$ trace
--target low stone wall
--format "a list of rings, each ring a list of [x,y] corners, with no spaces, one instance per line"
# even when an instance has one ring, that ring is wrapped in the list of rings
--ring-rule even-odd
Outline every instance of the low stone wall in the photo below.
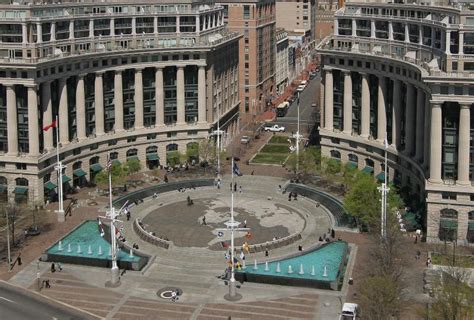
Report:
[[[152,235],[143,228],[140,223],[139,219],[135,219],[134,223],[133,224],[133,229],[135,232],[142,240],[157,246],[167,249],[169,248],[171,242]]]
[[[302,237],[300,233],[290,235],[286,237],[271,241],[268,241],[264,243],[249,245],[249,253],[254,253],[263,252],[267,250],[269,251],[273,249],[275,249],[289,245],[297,241],[302,239]],[[242,248],[238,248],[237,251],[239,254],[242,250]]]
[[[345,227],[354,228],[358,226],[354,217],[350,215],[350,213],[346,211],[341,201],[333,196],[325,192],[312,187],[307,186],[302,184],[292,183],[286,183],[283,188],[283,192],[295,192],[299,195],[309,198],[319,203],[326,208],[331,212],[335,220],[336,226],[341,227]]]

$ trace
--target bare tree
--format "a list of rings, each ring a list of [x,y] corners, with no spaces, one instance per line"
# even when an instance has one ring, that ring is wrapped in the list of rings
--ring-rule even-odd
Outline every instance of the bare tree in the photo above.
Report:
[[[15,231],[16,221],[20,218],[23,213],[23,208],[19,206],[16,204],[8,204],[5,208],[5,214],[7,219],[8,219],[10,228],[12,243],[14,247],[15,245]]]

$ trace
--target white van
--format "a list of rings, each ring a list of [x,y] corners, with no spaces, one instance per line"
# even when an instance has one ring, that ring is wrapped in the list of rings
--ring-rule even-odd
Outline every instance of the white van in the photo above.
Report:
[[[339,319],[342,320],[354,320],[358,319],[359,315],[359,309],[358,304],[352,303],[344,303],[342,310],[342,312]]]
[[[306,86],[307,85],[307,81],[306,80],[302,80],[300,83],[300,86]]]

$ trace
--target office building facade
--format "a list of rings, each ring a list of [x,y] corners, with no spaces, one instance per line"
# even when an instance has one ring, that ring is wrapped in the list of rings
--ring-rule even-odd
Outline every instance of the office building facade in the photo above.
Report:
[[[319,45],[318,49],[322,56],[321,117],[320,129],[322,150],[325,155],[348,162],[362,170],[381,178],[384,170],[384,138],[388,139],[388,164],[389,179],[426,203],[425,223],[428,241],[434,241],[458,239],[458,243],[474,242],[474,188],[472,184],[474,177],[474,125],[471,109],[474,98],[474,84],[471,79],[474,68],[474,15],[468,6],[443,1],[403,4],[384,1],[371,2],[347,1],[345,5],[334,14],[334,34]]]
[[[96,173],[105,167],[108,154],[114,160],[122,162],[135,158],[148,167],[166,164],[167,153],[176,150],[185,153],[190,144],[207,138],[214,129],[219,117],[221,127],[231,135],[237,128],[239,104],[238,43],[240,36],[227,30],[224,23],[223,8],[212,3],[192,0],[169,1],[165,3],[143,0],[139,1],[89,1],[56,3],[45,1],[41,4],[25,1],[18,4],[0,6],[0,173],[1,197],[5,200],[39,203],[55,192],[58,182],[55,167],[58,142],[60,159],[66,166],[62,183],[75,188],[84,180],[91,181]],[[58,128],[45,131],[57,118]]]

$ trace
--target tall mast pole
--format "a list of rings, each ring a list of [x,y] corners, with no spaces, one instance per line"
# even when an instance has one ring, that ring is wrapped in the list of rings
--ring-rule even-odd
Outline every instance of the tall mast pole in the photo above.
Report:
[[[58,204],[57,217],[59,222],[64,222],[65,220],[64,208],[63,203],[63,187],[62,170],[66,167],[64,166],[63,166],[60,160],[59,151],[59,126],[58,117],[56,116],[55,124],[56,134],[56,147],[57,163],[56,167],[58,174]]]
[[[111,168],[111,164],[110,153],[108,156],[107,169],[108,167],[109,192],[109,209],[107,215],[110,220],[110,226],[111,248],[111,258],[112,262],[111,271],[111,281],[106,283],[106,286],[112,287],[116,287],[120,285],[119,270],[117,263],[117,254],[116,231],[115,223],[116,221],[116,213],[115,209],[112,204],[112,183]]]
[[[235,275],[234,258],[234,227],[235,229],[234,223],[235,225],[234,216],[234,188],[232,188],[231,195],[231,256],[231,277],[229,287],[229,295],[233,298],[236,294]],[[232,156],[232,168],[231,170],[232,174],[231,179],[233,185],[234,183],[234,159]]]

